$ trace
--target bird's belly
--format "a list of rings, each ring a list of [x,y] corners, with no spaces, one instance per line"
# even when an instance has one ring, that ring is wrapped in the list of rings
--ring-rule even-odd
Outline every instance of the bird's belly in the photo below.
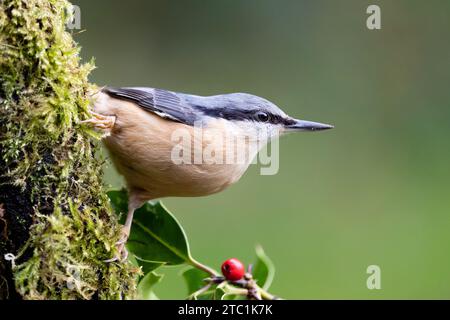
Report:
[[[109,114],[114,114],[116,118],[116,123],[110,135],[104,141],[114,163],[118,170],[125,178],[129,188],[141,192],[143,198],[151,199],[172,196],[186,197],[203,196],[219,192],[239,180],[248,167],[249,163],[222,164],[218,163],[209,164],[196,162],[177,164],[173,161],[172,151],[178,143],[173,137],[173,132],[183,129],[193,136],[193,127],[167,120],[127,103],[124,107],[110,110]]]
[[[248,167],[247,165],[229,164],[174,164],[170,158],[160,158],[148,157],[148,153],[139,154],[133,147],[133,145],[127,145],[119,153],[115,146],[111,153],[113,161],[119,171],[125,178],[129,187],[136,190],[145,191],[149,199],[173,196],[182,197],[193,197],[210,195],[221,191],[232,184],[238,181]],[[133,149],[135,157],[141,159],[140,161],[130,160],[119,155],[124,152],[127,153],[133,150],[123,150],[129,148]],[[107,143],[108,148],[111,148],[111,144]]]

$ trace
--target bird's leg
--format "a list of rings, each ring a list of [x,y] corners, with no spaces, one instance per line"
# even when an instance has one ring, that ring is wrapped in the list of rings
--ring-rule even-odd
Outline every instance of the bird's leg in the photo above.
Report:
[[[116,247],[118,251],[118,256],[111,259],[105,261],[105,262],[124,261],[128,258],[128,252],[125,246],[128,240],[130,233],[134,215],[134,211],[141,206],[143,202],[138,200],[135,196],[130,196],[126,221],[122,228],[120,237],[118,242],[116,242]]]
[[[116,244],[120,254],[121,254],[121,259],[122,261],[126,259],[128,255],[128,253],[125,247],[125,246],[130,234],[133,218],[136,207],[131,205],[129,205],[129,207],[125,224],[122,226],[121,235],[120,239],[119,240]]]
[[[92,118],[79,122],[81,123],[88,124],[92,124],[95,128],[99,129],[105,132],[105,136],[109,136],[115,124],[116,118],[115,116],[108,116],[104,115],[91,111],[90,112]]]

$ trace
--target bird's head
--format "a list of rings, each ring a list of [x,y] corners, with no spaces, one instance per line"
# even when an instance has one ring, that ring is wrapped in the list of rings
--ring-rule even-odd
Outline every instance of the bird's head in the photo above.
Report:
[[[253,95],[245,93],[234,93],[207,97],[204,103],[196,107],[206,116],[224,120],[236,127],[248,132],[254,131],[263,132],[271,139],[285,133],[292,132],[318,131],[332,129],[332,125],[297,119],[289,116],[273,103],[263,98]]]

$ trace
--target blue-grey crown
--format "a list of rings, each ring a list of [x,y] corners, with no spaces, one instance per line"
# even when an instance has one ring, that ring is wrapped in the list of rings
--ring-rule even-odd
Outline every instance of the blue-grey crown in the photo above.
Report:
[[[285,124],[292,121],[281,109],[271,102],[263,98],[251,94],[243,93],[232,93],[230,94],[225,94],[205,97],[189,95],[185,95],[185,101],[191,105],[191,107],[206,116],[224,119],[234,121],[253,121],[270,123],[275,124]]]
[[[129,100],[135,103],[146,110],[157,114],[162,117],[181,122],[192,126],[196,121],[200,121],[205,116],[225,119],[232,121],[253,121],[276,124],[291,125],[296,121],[289,117],[273,103],[263,98],[253,95],[245,93],[235,93],[210,96],[206,97],[169,91],[160,89],[138,87],[118,88],[108,88],[103,88],[103,92],[115,98]]]

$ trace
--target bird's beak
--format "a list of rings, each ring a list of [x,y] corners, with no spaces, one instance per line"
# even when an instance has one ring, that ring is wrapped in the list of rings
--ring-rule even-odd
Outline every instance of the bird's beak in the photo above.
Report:
[[[285,126],[286,131],[318,131],[332,129],[335,127],[332,125],[314,122],[302,120],[294,119],[292,124],[289,124]]]

